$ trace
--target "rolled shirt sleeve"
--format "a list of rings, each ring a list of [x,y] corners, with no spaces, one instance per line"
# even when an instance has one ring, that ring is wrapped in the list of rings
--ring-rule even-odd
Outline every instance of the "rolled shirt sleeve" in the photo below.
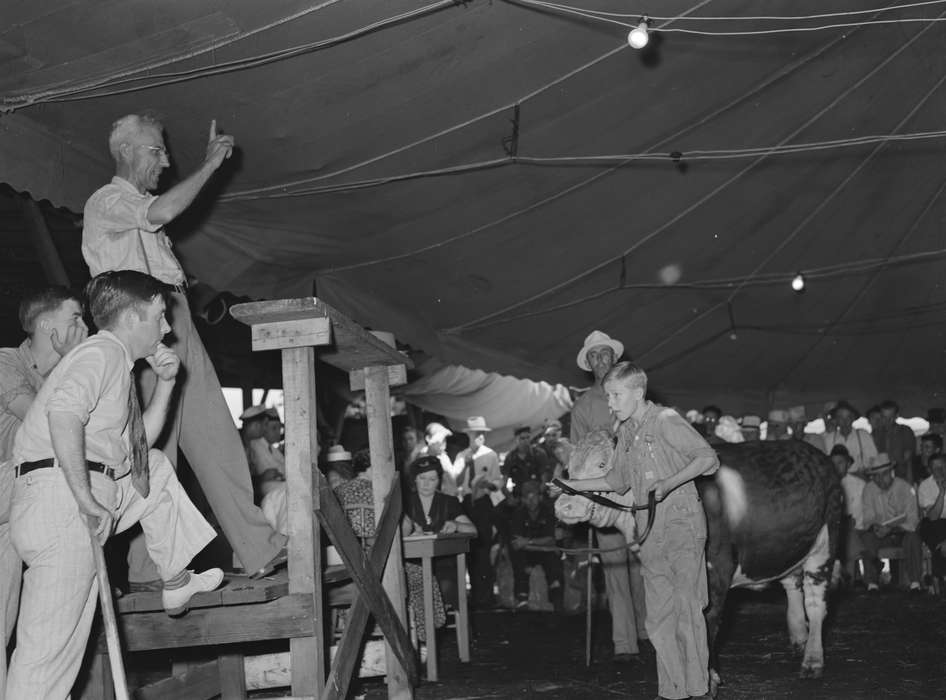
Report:
[[[89,418],[104,390],[104,377],[101,370],[107,360],[104,352],[99,347],[82,347],[76,351],[70,362],[71,369],[53,389],[46,404],[46,414],[57,412],[67,413],[78,417],[84,425],[88,423]]]

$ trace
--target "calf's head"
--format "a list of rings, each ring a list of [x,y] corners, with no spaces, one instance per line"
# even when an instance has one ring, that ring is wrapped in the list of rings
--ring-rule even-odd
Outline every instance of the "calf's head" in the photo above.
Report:
[[[600,477],[606,474],[609,468],[614,448],[613,438],[607,430],[595,430],[584,437],[572,450],[568,462],[569,477],[575,479],[583,479]],[[583,496],[574,496],[563,494],[556,500],[555,507],[556,517],[563,522],[570,524],[587,521],[596,526],[603,527],[613,525],[619,511],[597,505]],[[623,502],[625,498],[617,497],[613,499]],[[624,496],[630,498],[630,492]]]

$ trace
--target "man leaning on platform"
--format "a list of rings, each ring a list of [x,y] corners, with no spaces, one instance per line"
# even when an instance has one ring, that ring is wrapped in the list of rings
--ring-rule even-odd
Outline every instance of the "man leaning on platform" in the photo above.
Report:
[[[165,318],[164,284],[149,276],[132,270],[97,275],[87,286],[91,314],[99,332],[65,355],[49,374],[29,408],[14,441],[15,484],[10,515],[10,535],[14,548],[26,565],[16,641],[7,681],[7,699],[67,698],[81,666],[98,600],[92,537],[104,543],[111,533],[141,522],[147,546],[163,583],[162,602],[169,615],[184,613],[194,593],[216,589],[224,575],[218,568],[195,574],[184,568],[217,534],[186,496],[168,459],[158,450],[149,448],[163,427],[180,363],[178,357],[160,341],[170,329]],[[141,410],[131,371],[138,359],[145,359],[159,378],[148,408]]]
[[[163,124],[148,115],[124,115],[113,124],[108,146],[117,168],[112,181],[95,192],[85,205],[82,252],[93,276],[108,270],[131,269],[145,272],[171,286],[169,315],[173,336],[168,345],[179,355],[184,370],[178,396],[160,446],[175,463],[178,444],[190,464],[226,537],[247,572],[255,576],[267,575],[286,562],[286,537],[274,531],[255,504],[247,458],[222,393],[217,375],[193,324],[185,292],[186,279],[163,228],[187,209],[234,148],[233,136],[218,134],[213,121],[204,160],[197,170],[158,196],[154,195],[162,172],[170,164],[163,136]],[[145,556],[139,540],[133,543],[129,558],[129,583],[144,583],[157,577]],[[141,379],[145,399],[154,385],[154,375],[146,370]]]

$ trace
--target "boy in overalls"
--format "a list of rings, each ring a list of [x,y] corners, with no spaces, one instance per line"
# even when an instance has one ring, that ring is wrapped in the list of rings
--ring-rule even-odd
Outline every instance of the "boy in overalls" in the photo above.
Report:
[[[708,697],[708,645],[703,610],[708,602],[705,554],[706,524],[703,508],[693,479],[714,473],[720,464],[713,448],[676,411],[646,401],[647,378],[645,372],[630,362],[622,362],[612,368],[603,382],[610,409],[615,418],[617,442],[610,471],[602,478],[573,480],[568,482],[576,490],[625,492],[632,489],[636,504],[646,504],[649,492],[654,490],[658,504],[653,529],[640,550],[646,602],[646,627],[657,654],[659,697],[669,700]],[[638,514],[638,528],[643,527],[647,515],[643,511]]]

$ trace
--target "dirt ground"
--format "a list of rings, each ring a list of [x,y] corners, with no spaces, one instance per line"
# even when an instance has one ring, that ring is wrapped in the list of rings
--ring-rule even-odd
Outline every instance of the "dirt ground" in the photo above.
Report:
[[[834,596],[825,633],[826,668],[822,680],[799,680],[800,659],[787,646],[784,597],[780,588],[758,593],[737,590],[731,597],[721,653],[723,684],[719,696],[722,700],[889,698],[946,698],[946,598],[892,591],[869,595],[865,593]],[[595,612],[593,636],[594,663],[587,669],[584,664],[584,614],[565,616],[551,613],[498,611],[473,614],[472,663],[459,664],[452,634],[442,634],[439,683],[425,683],[415,691],[417,700],[531,699],[570,700],[617,698],[652,698],[656,696],[656,672],[653,652],[642,654],[641,663],[621,666],[610,661],[610,620],[606,611]],[[385,687],[378,681],[366,681],[362,689],[369,700],[386,698]]]

